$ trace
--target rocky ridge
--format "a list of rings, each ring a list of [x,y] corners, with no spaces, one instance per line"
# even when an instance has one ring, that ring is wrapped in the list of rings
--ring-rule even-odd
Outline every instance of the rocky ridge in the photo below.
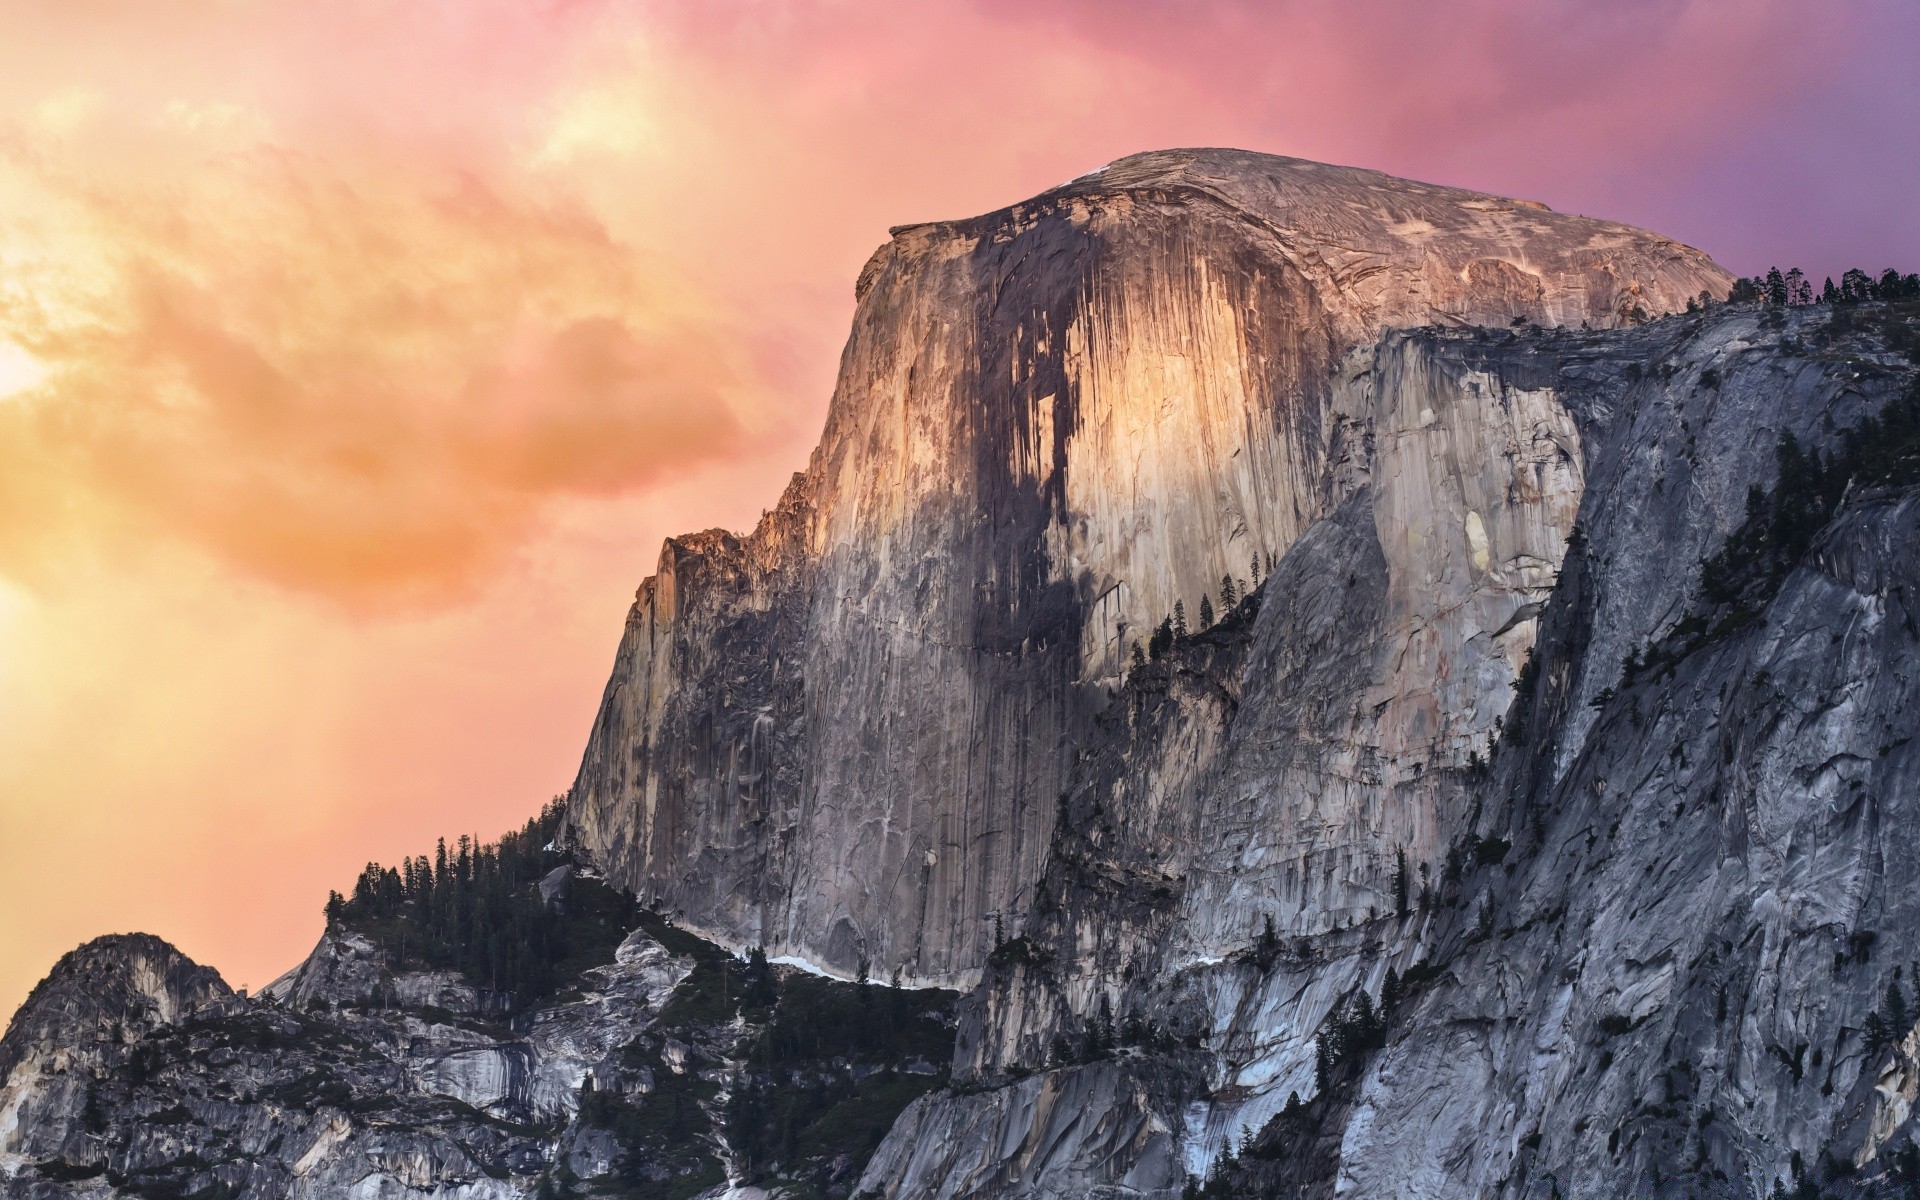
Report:
[[[900,1107],[945,1080],[952,996],[825,981],[796,968],[746,962],[650,916],[621,941],[609,962],[586,969],[561,992],[528,1005],[476,987],[456,972],[396,968],[393,950],[346,924],[335,924],[302,965],[252,999],[229,992],[214,973],[148,936],[101,938],[66,957],[28,1000],[0,1047],[9,1071],[0,1092],[0,1193],[9,1197],[394,1198],[421,1196],[475,1200],[592,1194],[662,1200],[730,1189],[738,1199],[768,1194],[748,1180],[782,1186],[789,1195],[845,1194]]]

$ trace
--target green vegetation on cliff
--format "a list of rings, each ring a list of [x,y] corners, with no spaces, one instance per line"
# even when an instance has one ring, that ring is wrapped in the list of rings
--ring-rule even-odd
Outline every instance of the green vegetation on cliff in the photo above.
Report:
[[[595,879],[575,877],[551,900],[541,897],[539,882],[572,860],[552,846],[563,811],[557,799],[520,829],[487,846],[463,835],[451,849],[442,838],[434,855],[408,858],[395,868],[369,862],[347,898],[331,893],[326,909],[329,922],[363,934],[384,947],[394,968],[459,970],[474,986],[511,995],[517,1008],[554,993],[589,968],[611,961],[618,945],[639,919],[635,903]]]

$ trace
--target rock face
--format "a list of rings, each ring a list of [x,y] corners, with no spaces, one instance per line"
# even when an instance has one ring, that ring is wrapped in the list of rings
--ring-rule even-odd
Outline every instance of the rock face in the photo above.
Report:
[[[77,1041],[121,1041],[159,1027],[178,1023],[184,1016],[227,1000],[232,993],[216,972],[191,962],[167,943],[150,935],[137,934],[100,937],[63,957],[50,974],[34,990],[0,1041],[0,1080],[26,1061],[51,1053],[56,1056]]]
[[[1523,323],[1616,327],[1725,293],[1729,277],[1698,252],[1640,230],[1369,172],[1231,151],[1172,151],[1125,159],[1027,202],[975,220],[902,227],[868,264],[827,427],[809,468],[748,538],[710,532],[670,541],[637,599],[570,803],[570,838],[591,863],[720,940],[803,954],[851,975],[862,962],[924,981],[971,982],[990,948],[994,916],[1017,924],[1039,877],[1074,756],[1119,686],[1132,648],[1180,603],[1194,622],[1200,598],[1232,576],[1240,589],[1341,502],[1330,464],[1355,454],[1351,389],[1372,386],[1354,359],[1390,327]],[[1455,434],[1558,464],[1522,486],[1541,494],[1476,514],[1471,546],[1390,546],[1467,607],[1445,609],[1409,574],[1393,604],[1433,608],[1422,654],[1470,628],[1483,639],[1438,695],[1396,707],[1382,736],[1425,746],[1439,720],[1459,747],[1495,714],[1460,697],[1503,685],[1491,660],[1516,661],[1532,627],[1480,628],[1495,610],[1517,611],[1543,596],[1579,486],[1579,453],[1565,415],[1515,396],[1502,428],[1480,428],[1471,416],[1430,434],[1391,504],[1424,505],[1422,472],[1445,468]],[[1457,505],[1479,504],[1501,481],[1459,478]]]
[[[909,1114],[862,1181],[883,1196],[1176,1194],[1186,1175],[1220,1174],[1215,1196],[1761,1196],[1804,1173],[1844,1196],[1915,1180],[1915,837],[1916,497],[1911,487],[1852,490],[1807,553],[1741,614],[1704,624],[1702,566],[1744,522],[1750,486],[1772,486],[1779,438],[1821,448],[1913,389],[1920,314],[1715,309],[1619,333],[1390,333],[1340,380],[1333,407],[1358,448],[1327,467],[1336,502],[1225,621],[1137,672],[1083,750],[1024,937],[998,954],[962,1028],[957,1064],[972,1085]],[[1049,1132],[1041,1096],[1096,1068],[1113,1102],[1081,1104],[1071,1129]],[[916,1130],[963,1127],[1011,1131],[937,1162],[915,1147]],[[1181,1156],[1110,1146],[1115,1124],[1161,1130]],[[946,1193],[944,1180],[981,1178],[994,1161],[1019,1164],[1014,1177]],[[1346,1035],[1355,1052],[1324,1061]]]

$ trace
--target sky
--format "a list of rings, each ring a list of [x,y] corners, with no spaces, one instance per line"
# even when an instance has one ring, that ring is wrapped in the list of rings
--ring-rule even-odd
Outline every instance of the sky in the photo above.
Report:
[[[1067,0],[700,0],[648,3],[590,0],[0,0],[0,516],[0,1016],[73,945],[105,932],[148,930],[256,989],[301,958],[320,932],[327,889],[347,890],[362,864],[428,850],[434,838],[515,827],[571,782],[633,591],[674,532],[751,525],[805,460],[822,422],[861,264],[895,224],[985,212],[1145,148],[1220,144],[1369,167],[1644,225],[1703,248],[1732,270],[1920,267],[1920,7],[1905,0]]]

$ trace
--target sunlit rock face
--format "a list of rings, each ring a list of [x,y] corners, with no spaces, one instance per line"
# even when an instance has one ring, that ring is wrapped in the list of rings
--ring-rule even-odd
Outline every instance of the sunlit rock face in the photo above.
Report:
[[[1242,590],[1353,486],[1328,469],[1373,414],[1360,394],[1378,388],[1364,350],[1388,327],[1528,322],[1609,328],[1680,309],[1701,292],[1724,295],[1728,276],[1698,252],[1647,232],[1504,199],[1284,158],[1208,149],[1138,155],[981,219],[898,228],[861,273],[857,314],[822,442],[777,509],[747,538],[712,532],[671,540],[638,597],[572,798],[569,837],[611,876],[721,939],[806,954],[836,969],[943,982],[976,977],[996,915],[1017,924],[1038,878],[1073,752],[1118,685],[1132,648],[1180,603],[1190,623],[1227,576]],[[1495,414],[1470,393],[1433,400],[1412,377],[1392,386],[1393,403],[1440,407],[1387,414],[1401,438],[1379,502],[1410,534],[1392,547],[1408,663],[1381,686],[1397,696],[1377,733],[1410,771],[1413,754],[1461,758],[1494,716],[1484,697],[1520,657],[1580,487],[1576,434],[1554,406],[1510,391]],[[1516,500],[1492,503],[1505,481],[1458,478],[1443,514],[1427,514],[1429,475],[1447,475],[1451,455],[1511,449]],[[1420,362],[1381,364],[1419,377]]]
[[[1057,1038],[1077,1042],[1102,1011],[1179,1030],[1207,1052],[1195,1078],[1153,1087],[1163,1127],[1182,1130],[1186,1151],[1163,1159],[1158,1186],[1173,1188],[1277,1112],[1290,1095],[1314,1092],[1314,1037],[1343,997],[1419,960],[1430,922],[1419,916],[1396,922],[1395,873],[1404,871],[1409,902],[1468,823],[1474,763],[1487,757],[1559,571],[1584,493],[1585,451],[1552,360],[1528,336],[1392,332],[1344,361],[1329,390],[1330,445],[1319,482],[1331,506],[1280,558],[1272,574],[1216,627],[1139,672],[1084,744],[1047,871],[1021,922],[1045,963],[1000,973],[981,994],[961,1038],[959,1062],[984,1080],[1047,1065]],[[1255,973],[1240,960],[1270,930],[1280,952]],[[929,1182],[909,1172],[881,1183],[910,1196]],[[1110,1184],[1141,1167],[1123,1156],[1106,1156]],[[1075,1147],[1065,1168],[1084,1172],[1103,1156]],[[1169,1102],[1182,1095],[1215,1097],[1192,1108]]]
[[[955,1195],[1173,1194],[1254,1139],[1220,1194],[1238,1196],[1765,1196],[1801,1169],[1844,1197],[1900,1195],[1917,1132],[1916,899],[1916,556],[1914,488],[1860,487],[1745,622],[1718,628],[1671,666],[1633,676],[1622,665],[1671,640],[1701,604],[1703,565],[1743,522],[1750,487],[1772,485],[1778,439],[1826,448],[1917,385],[1912,315],[1715,308],[1625,332],[1389,332],[1339,374],[1332,407],[1343,430],[1326,471],[1339,503],[1296,541],[1250,602],[1136,674],[1084,743],[1017,953],[1000,954],[962,1021],[956,1065],[970,1085],[912,1111],[870,1166],[862,1186],[891,1198],[938,1194],[944,1178],[998,1178]],[[1362,993],[1382,1003],[1389,973],[1412,980],[1373,1050],[1326,1079],[1315,1063],[1336,1011]],[[1096,1067],[1108,1075],[1073,1127],[1048,1138],[1037,1101]],[[938,1160],[912,1146],[915,1129],[1011,1130]],[[1113,1146],[1101,1130],[1164,1130],[1180,1154]],[[1293,1097],[1311,1102],[1296,1121],[1276,1120]],[[1126,1044],[1087,1050],[1092,1029]]]

